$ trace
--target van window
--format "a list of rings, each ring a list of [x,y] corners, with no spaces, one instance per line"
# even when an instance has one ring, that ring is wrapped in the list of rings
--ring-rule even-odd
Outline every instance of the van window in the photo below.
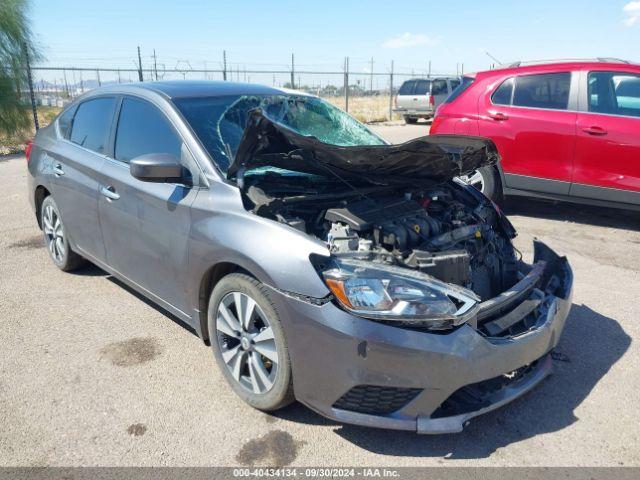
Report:
[[[162,113],[154,106],[143,100],[124,98],[119,116],[115,144],[115,159],[127,163],[132,159],[141,155],[153,153],[171,154],[180,159],[181,155],[182,142]]]
[[[640,117],[640,75],[620,72],[590,72],[588,78],[588,107],[590,112],[601,113],[615,115]]]
[[[494,92],[491,97],[492,103],[498,105],[511,105],[514,80],[513,78],[509,78],[502,83]]]
[[[73,119],[70,137],[71,142],[72,142],[101,154],[107,153],[107,144],[116,104],[115,98],[105,97],[101,97],[85,101],[80,104]]]
[[[452,91],[454,90],[460,85],[461,81],[458,79],[450,79],[450,86]]]
[[[447,84],[446,80],[434,80],[433,82],[432,89],[431,93],[432,95],[447,94],[448,90],[447,89]]]
[[[567,72],[565,73],[537,74],[538,75],[525,75],[517,77],[513,99],[513,105],[526,107],[565,110],[568,106],[569,93],[571,80],[571,73]]]

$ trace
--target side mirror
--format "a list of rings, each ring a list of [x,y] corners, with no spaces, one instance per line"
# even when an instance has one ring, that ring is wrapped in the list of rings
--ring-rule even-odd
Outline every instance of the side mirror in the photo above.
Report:
[[[130,172],[133,177],[146,182],[164,183],[169,182],[181,182],[183,175],[183,168],[180,162],[180,159],[173,155],[169,154],[152,154],[140,155],[129,162]]]

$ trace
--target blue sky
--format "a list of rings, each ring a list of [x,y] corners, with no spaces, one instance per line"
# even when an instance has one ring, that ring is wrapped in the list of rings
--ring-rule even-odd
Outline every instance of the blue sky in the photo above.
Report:
[[[159,62],[168,68],[181,67],[186,59],[193,68],[219,67],[224,48],[232,66],[242,69],[285,68],[293,51],[299,68],[311,70],[341,70],[344,56],[350,56],[350,69],[355,72],[367,72],[374,57],[374,71],[388,71],[391,60],[395,60],[396,69],[407,72],[425,70],[430,59],[433,72],[456,72],[456,65],[464,63],[465,71],[487,69],[492,62],[485,50],[504,62],[522,59],[611,56],[640,61],[640,1],[599,0],[476,1],[466,0],[436,1],[427,0],[403,1],[268,1],[239,0],[232,2],[194,1],[111,0],[96,2],[81,0],[32,0],[31,14],[34,32],[50,65],[109,66],[133,67],[137,45],[141,45],[144,64],[150,65],[152,49],[156,49]]]

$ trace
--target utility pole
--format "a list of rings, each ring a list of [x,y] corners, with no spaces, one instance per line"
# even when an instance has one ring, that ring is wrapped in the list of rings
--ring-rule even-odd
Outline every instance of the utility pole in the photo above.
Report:
[[[371,60],[370,75],[370,92],[373,92],[373,75],[374,59],[372,56]]]
[[[431,76],[431,60],[429,60],[428,65],[428,78],[432,77]]]
[[[223,80],[226,81],[227,79],[227,67],[226,50],[223,50]]]
[[[96,69],[97,80],[99,88],[101,86],[101,82],[99,69]]]
[[[28,48],[26,41],[23,45],[23,49],[25,57],[27,72],[27,77],[30,93],[30,97],[31,101],[34,124],[36,132],[39,128],[39,123],[37,113],[37,109],[35,95],[34,91],[32,73],[30,63]]]
[[[290,81],[292,90],[293,89],[295,89],[295,70],[294,59],[294,55],[292,52],[291,57],[291,79]]]
[[[143,82],[143,76],[141,58],[140,48],[138,45],[137,49],[138,57],[138,71],[139,81],[142,82]]]
[[[155,49],[153,49],[154,68],[154,76],[156,81],[158,80],[157,67],[157,58]],[[206,61],[205,63],[205,68],[206,66]]]
[[[344,78],[345,110],[348,114],[349,106],[349,57],[345,57],[344,72]]]
[[[393,108],[393,85],[394,67],[394,63],[392,59],[391,63],[390,78],[390,91],[389,112],[389,118],[390,122],[392,120]]]
[[[120,69],[117,70],[118,76],[118,82],[120,85],[121,81],[121,74]]]

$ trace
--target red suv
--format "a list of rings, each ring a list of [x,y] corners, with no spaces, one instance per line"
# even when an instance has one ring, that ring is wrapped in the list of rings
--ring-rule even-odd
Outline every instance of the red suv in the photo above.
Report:
[[[483,191],[489,198],[498,199],[503,194],[538,196],[583,203],[640,209],[640,65],[612,59],[600,59],[591,61],[547,62],[543,64],[515,64],[507,67],[465,76],[462,83],[437,110],[431,129],[432,134],[462,134],[488,137],[495,142],[502,157],[501,165],[494,167],[484,167],[468,177],[467,181]]]

